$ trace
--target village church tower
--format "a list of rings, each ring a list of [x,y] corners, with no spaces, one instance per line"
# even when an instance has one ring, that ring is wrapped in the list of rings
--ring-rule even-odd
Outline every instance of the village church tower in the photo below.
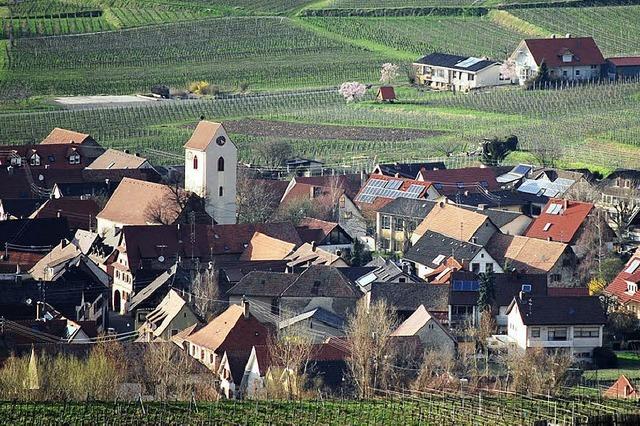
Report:
[[[185,145],[185,190],[192,192],[206,199],[206,210],[215,220],[219,224],[236,224],[236,190],[237,168],[237,148],[230,140],[222,124],[202,120],[198,124],[193,134]]]

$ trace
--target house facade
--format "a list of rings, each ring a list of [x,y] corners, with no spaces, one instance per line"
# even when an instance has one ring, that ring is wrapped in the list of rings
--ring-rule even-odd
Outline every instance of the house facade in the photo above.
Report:
[[[520,85],[524,85],[526,81],[535,77],[538,73],[540,66],[544,61],[549,71],[549,78],[553,80],[586,80],[597,79],[601,77],[605,59],[592,37],[572,37],[568,34],[565,38],[556,37],[544,39],[526,39],[522,41],[508,59],[514,64],[516,78]]]
[[[598,298],[589,296],[573,297],[545,297],[516,297],[507,309],[508,323],[507,337],[521,349],[541,348],[547,350],[566,350],[578,361],[590,361],[595,348],[602,347],[603,339],[603,329],[606,322],[606,316]]]
[[[509,84],[511,81],[502,77],[499,63],[485,58],[466,57],[441,53],[432,53],[417,60],[413,65],[416,72],[416,79],[419,84],[438,89],[458,91],[467,91],[479,88]]]

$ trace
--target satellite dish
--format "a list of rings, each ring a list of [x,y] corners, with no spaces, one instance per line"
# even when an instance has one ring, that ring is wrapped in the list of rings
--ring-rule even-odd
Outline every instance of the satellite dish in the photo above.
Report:
[[[44,179],[44,177],[41,173],[38,177],[39,181],[43,181]]]
[[[165,259],[164,256],[159,256],[158,259],[159,262],[164,262]]]

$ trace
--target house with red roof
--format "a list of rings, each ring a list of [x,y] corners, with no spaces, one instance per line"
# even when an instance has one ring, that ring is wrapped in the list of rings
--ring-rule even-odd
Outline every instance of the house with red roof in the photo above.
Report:
[[[570,200],[553,198],[548,201],[543,209],[539,217],[534,220],[530,225],[525,235],[528,237],[560,242],[565,243],[570,245],[574,245],[581,235],[588,217],[595,206],[591,203],[582,202]]]
[[[623,373],[610,387],[603,392],[603,396],[610,398],[630,398],[637,399],[639,395],[636,388]]]
[[[296,229],[302,241],[314,244],[318,247],[335,254],[344,253],[350,253],[354,240],[339,223],[306,217],[301,220]]]
[[[620,308],[635,313],[640,319],[640,293],[637,291],[640,284],[640,250],[639,248],[626,264],[624,268],[605,289],[605,294],[614,297],[619,304]]]
[[[492,168],[482,167],[467,167],[458,169],[439,169],[433,170],[421,169],[417,177],[417,181],[427,182],[431,182],[438,193],[446,196],[456,202],[456,194],[483,193],[500,189],[500,186],[497,181],[495,172]]]
[[[605,60],[593,37],[572,37],[568,34],[564,38],[556,37],[541,39],[526,39],[521,42],[509,58],[515,65],[516,78],[521,85],[536,76],[543,61],[548,68],[550,79],[567,80],[587,80],[600,78],[605,64]]]

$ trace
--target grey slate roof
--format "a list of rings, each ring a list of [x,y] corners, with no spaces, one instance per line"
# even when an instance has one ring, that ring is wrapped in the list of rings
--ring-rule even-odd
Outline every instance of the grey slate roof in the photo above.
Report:
[[[383,175],[394,176],[397,174],[401,177],[412,179],[416,179],[417,176],[421,169],[432,170],[442,170],[447,168],[444,162],[428,162],[426,163],[394,163],[378,164],[378,166]]]
[[[432,53],[417,60],[416,63],[435,66],[443,67],[465,71],[477,72],[492,65],[498,64],[497,62],[489,60],[482,60],[468,67],[460,67],[455,65],[468,58],[469,57],[439,53]]]
[[[408,251],[405,256],[406,259],[423,265],[435,268],[437,265],[432,261],[441,254],[449,258],[453,255],[456,260],[463,260],[468,261],[472,259],[483,249],[481,245],[460,241],[432,231],[427,231]]]
[[[522,300],[515,298],[507,310],[507,315],[517,303],[522,320],[525,325],[602,325],[606,323],[606,315],[598,297],[592,296],[554,297],[544,296],[536,296]]]
[[[237,284],[227,291],[228,295],[242,296],[273,297],[280,296],[299,276],[298,274],[278,272],[262,271],[252,271],[243,277]]]
[[[484,205],[488,208],[495,208],[518,205],[526,205],[530,203],[541,204],[546,204],[549,198],[548,197],[508,190],[490,192],[491,197],[481,193],[466,193],[461,192],[452,198],[461,205],[477,207],[479,205]]]
[[[341,317],[320,307],[311,310],[288,319],[284,320],[279,323],[279,328],[282,329],[307,319],[313,319],[337,329],[343,329],[346,321]]]
[[[307,269],[282,293],[282,297],[311,297],[352,298],[359,298],[362,294],[357,287],[345,276],[340,272],[338,268],[324,265],[312,265]]]
[[[450,289],[450,285],[446,284],[406,283],[379,283],[377,282],[372,284],[370,297],[372,303],[379,300],[384,300],[391,305],[397,310],[408,311],[415,311],[420,305],[424,305],[429,312],[435,311],[444,312],[448,311],[448,301]]]
[[[424,200],[399,197],[378,210],[380,213],[392,215],[409,217],[421,219],[425,218],[436,204],[434,201],[430,201]]]
[[[149,301],[161,292],[166,294],[169,291],[170,287],[183,288],[190,282],[190,276],[189,272],[180,267],[176,263],[156,278],[148,285],[136,293],[131,299],[129,309],[132,310],[147,304],[145,302]]]
[[[519,293],[522,289],[522,285],[526,284],[531,285],[531,291],[530,295],[537,296],[547,296],[547,279],[545,275],[541,274],[495,273],[494,278],[495,306],[508,306],[511,302]],[[452,305],[477,305],[478,295],[478,291],[454,291],[452,286],[449,302]],[[458,280],[479,280],[475,273],[467,271],[457,271],[452,274],[451,278],[451,282]]]

